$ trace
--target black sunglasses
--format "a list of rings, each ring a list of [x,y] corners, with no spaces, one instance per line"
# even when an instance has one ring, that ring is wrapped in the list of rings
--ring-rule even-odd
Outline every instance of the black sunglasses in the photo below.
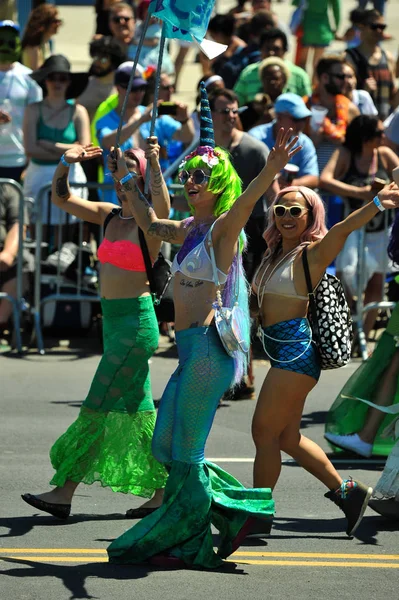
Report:
[[[146,90],[146,86],[141,86],[137,87],[133,87],[130,91],[130,93],[143,92],[147,91]],[[122,89],[127,90],[128,86],[128,84],[125,85],[119,84]]]
[[[17,40],[13,39],[8,40],[0,39],[0,46],[7,46],[11,49],[16,49],[16,41]]]
[[[227,108],[219,109],[214,109],[213,112],[221,114],[228,115],[231,113],[234,115],[240,114],[239,113],[239,109],[233,109],[226,107]]]
[[[353,75],[343,74],[331,73],[330,71],[329,75],[338,79],[342,81],[352,79]]]
[[[66,73],[51,73],[45,78],[49,81],[54,82],[66,83],[70,81],[70,77],[71,76]]]
[[[370,29],[375,30],[379,30],[383,31],[387,28],[387,24],[385,24],[373,23],[369,25]]]
[[[203,170],[197,169],[191,172],[183,170],[179,173],[178,177],[181,184],[186,184],[191,177],[194,184],[201,185],[210,180],[210,175],[207,175]]]
[[[129,22],[132,18],[133,17],[127,16],[115,16],[113,17],[112,18],[112,22],[116,24],[125,23]]]
[[[274,215],[277,217],[281,218],[285,216],[288,210],[291,217],[298,218],[310,210],[303,207],[304,206],[296,205],[288,207],[283,205],[276,205],[273,207]]]

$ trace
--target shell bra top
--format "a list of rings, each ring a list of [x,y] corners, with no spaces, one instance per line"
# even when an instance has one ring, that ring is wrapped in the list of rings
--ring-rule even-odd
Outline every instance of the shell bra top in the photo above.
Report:
[[[214,224],[214,222],[206,233],[201,233],[199,227],[194,228],[188,235],[179,252],[175,255],[172,266],[172,273],[180,272],[187,277],[212,282],[214,283],[211,259],[206,248],[207,243],[209,246]],[[229,276],[217,268],[220,284],[224,284]]]
[[[108,263],[125,270],[137,272],[145,272],[146,269],[144,260],[140,245],[137,244],[129,240],[122,240],[110,241],[108,238],[104,237],[96,253],[101,264]],[[104,224],[104,234],[107,225],[111,219],[120,212],[120,209],[115,209],[106,217]]]
[[[294,283],[293,264],[298,253],[307,242],[295,248],[281,259],[277,263],[268,275],[265,281],[264,280],[267,269],[266,267],[258,285],[258,298],[260,294],[262,298],[266,294],[273,294],[288,297],[294,297],[303,300],[308,300],[308,296],[303,296],[297,293]],[[269,260],[270,256],[265,256],[262,261],[255,275],[255,279],[267,260]]]

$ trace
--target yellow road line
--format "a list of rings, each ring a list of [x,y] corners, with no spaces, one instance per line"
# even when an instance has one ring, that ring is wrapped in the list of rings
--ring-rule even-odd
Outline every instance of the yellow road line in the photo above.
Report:
[[[238,562],[242,564],[288,566],[292,566],[337,567],[348,567],[371,568],[390,568],[399,569],[399,563],[381,563],[363,562],[335,561],[337,562],[329,561],[300,561],[268,560],[244,560],[236,561],[232,559],[228,559],[228,562]]]
[[[296,558],[352,559],[371,560],[388,560],[399,561],[399,554],[381,554],[323,553],[301,552],[280,552],[258,551],[236,551],[232,556],[236,557],[240,556],[257,557],[262,557],[266,559],[269,557]],[[0,554],[28,554],[32,553],[43,554],[82,554],[86,555],[95,554],[106,556],[106,549],[63,548],[0,548]]]
[[[316,558],[347,559],[384,560],[399,560],[399,555],[371,554],[359,554],[321,553],[281,552],[271,552],[267,551],[263,552],[251,552],[237,551],[231,556],[262,556],[266,558],[271,557],[298,558]]]
[[[363,562],[341,561],[322,561],[278,560],[243,560],[237,561],[229,558],[228,562],[237,562],[240,564],[257,565],[278,566],[282,566],[321,567],[348,567],[385,569],[383,568],[395,569],[399,569],[399,563]],[[0,557],[0,560],[7,560],[7,558],[23,560],[31,562],[38,562],[75,563],[104,563],[109,561],[106,557],[83,556],[75,557],[70,556],[66,557],[50,555],[32,556],[11,555],[6,557]]]
[[[106,554],[106,549],[85,549],[75,548],[77,549],[70,548],[66,549],[62,548],[25,548],[27,549],[19,548],[0,548],[0,554],[9,553],[45,553],[52,554],[50,553],[71,554]]]
[[[0,556],[0,560],[6,560],[9,558],[19,560],[24,560],[34,562],[72,562],[76,563],[103,562],[108,562],[108,557],[104,557],[82,556],[76,557],[68,556],[70,557],[54,556],[55,555],[47,556],[43,555],[39,556],[33,556],[29,555],[25,556],[17,555]]]

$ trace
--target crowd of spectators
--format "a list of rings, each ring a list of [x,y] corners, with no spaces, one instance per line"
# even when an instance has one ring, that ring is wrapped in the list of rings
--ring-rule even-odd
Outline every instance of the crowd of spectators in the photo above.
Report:
[[[351,15],[351,27],[339,38],[343,0],[295,0],[290,28],[278,15],[278,4],[267,0],[240,1],[227,14],[213,14],[206,36],[227,46],[225,53],[212,60],[200,53],[198,60],[209,96],[217,143],[228,150],[245,187],[261,170],[280,127],[291,127],[303,146],[266,195],[259,200],[247,226],[249,245],[246,257],[247,274],[250,279],[265,249],[262,234],[266,223],[268,203],[278,190],[292,183],[320,190],[328,209],[328,226],[369,198],[378,181],[390,182],[392,168],[398,164],[399,132],[399,93],[396,86],[397,66],[393,56],[384,49],[384,41],[390,38],[383,12],[385,2],[379,2],[379,8],[365,9],[363,0]],[[37,2],[22,32],[11,7],[0,22],[0,176],[22,183],[25,196],[37,203],[40,188],[50,181],[59,158],[71,144],[92,142],[102,146],[104,162],[89,161],[70,176],[75,183],[111,181],[106,170],[107,155],[115,140],[139,39],[151,0],[130,1],[96,0],[96,20],[89,49],[91,64],[87,73],[75,73],[67,57],[56,53],[56,33],[63,24],[56,5]],[[159,93],[159,114],[154,128],[161,147],[161,169],[166,170],[199,135],[198,108],[176,101],[174,94],[190,46],[183,42],[175,44],[166,43]],[[129,96],[120,139],[122,150],[143,146],[149,134],[155,87],[155,70],[160,50],[161,22],[151,18]],[[0,194],[2,222],[0,245],[0,288],[11,288],[2,272],[15,266],[16,255],[6,234],[15,227],[15,211],[3,208],[10,191]],[[381,239],[377,225],[366,237],[370,255],[375,257],[374,268],[368,275],[366,299],[381,299]],[[354,296],[355,243],[349,241],[337,264],[350,298]],[[54,207],[50,212],[43,205],[41,217],[49,227],[58,223],[60,218]],[[114,192],[90,190],[88,198],[118,202]],[[189,210],[183,197],[176,195],[171,208],[178,216]],[[334,38],[347,42],[347,49],[339,55],[328,49]],[[333,9],[334,24],[327,18],[328,9]],[[368,319],[366,330],[371,330],[373,315]],[[193,81],[193,96],[199,91]],[[296,59],[288,60],[289,51]]]

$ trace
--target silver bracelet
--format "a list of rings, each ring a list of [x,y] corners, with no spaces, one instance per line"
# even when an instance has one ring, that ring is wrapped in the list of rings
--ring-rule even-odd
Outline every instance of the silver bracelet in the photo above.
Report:
[[[71,165],[66,161],[65,157],[65,153],[61,156],[60,161],[60,162],[66,167],[70,168]]]
[[[380,211],[382,212],[386,210],[384,206],[381,203],[377,195],[373,199],[374,204],[376,205],[379,210]]]

